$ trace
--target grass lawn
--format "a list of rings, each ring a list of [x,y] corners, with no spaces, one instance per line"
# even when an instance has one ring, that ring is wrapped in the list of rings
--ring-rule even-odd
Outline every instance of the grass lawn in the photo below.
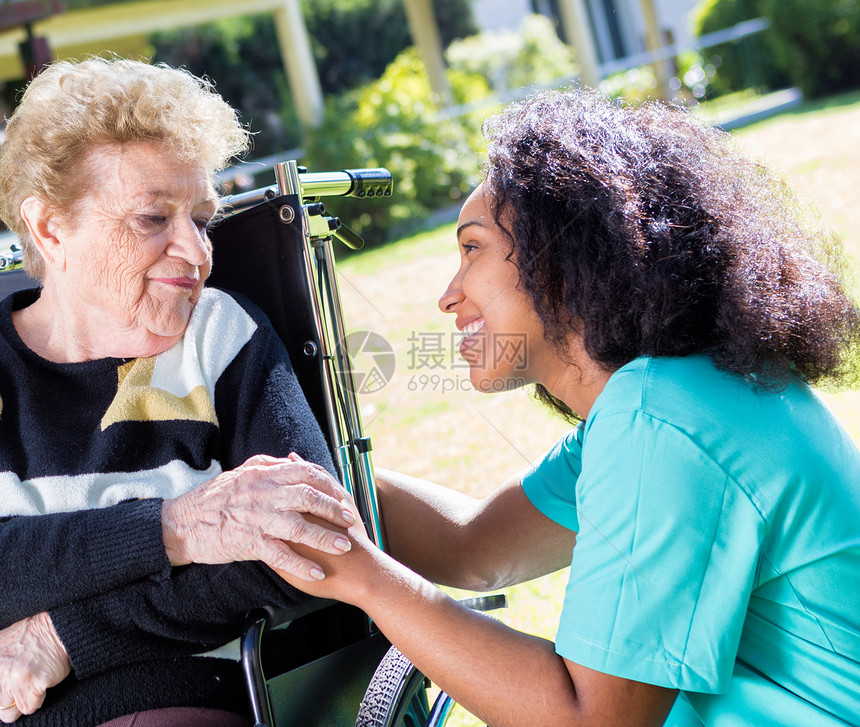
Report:
[[[535,405],[524,390],[487,396],[470,389],[467,370],[457,357],[453,317],[441,314],[435,304],[456,269],[458,261],[453,222],[428,233],[352,257],[339,265],[339,278],[348,331],[373,331],[385,337],[396,351],[396,372],[383,389],[362,395],[361,403],[366,432],[373,440],[375,465],[436,481],[480,498],[540,456],[568,427]],[[795,110],[734,133],[749,152],[783,173],[801,196],[818,206],[824,219],[842,237],[857,269],[860,258],[860,97],[855,94]],[[554,635],[566,580],[565,571],[509,590],[509,608],[498,615],[511,626],[552,639]],[[860,391],[823,395],[854,437],[860,443]],[[478,724],[468,715],[458,712],[450,723],[459,727]]]

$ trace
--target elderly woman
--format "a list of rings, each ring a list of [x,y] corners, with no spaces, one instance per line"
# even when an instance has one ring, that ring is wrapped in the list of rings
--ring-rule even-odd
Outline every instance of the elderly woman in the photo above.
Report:
[[[420,481],[392,477],[381,483],[381,506],[391,553],[434,582],[475,589],[496,588],[572,565],[556,643],[530,637],[461,607],[402,564],[373,548],[355,527],[351,552],[319,560],[328,577],[309,586],[315,593],[349,600],[366,610],[383,632],[427,675],[493,727],[568,725],[710,725],[857,725],[860,697],[860,452],[808,385],[857,382],[860,312],[840,282],[830,241],[809,230],[779,183],[735,152],[727,136],[675,111],[656,106],[622,109],[582,92],[540,96],[509,109],[489,125],[489,161],[485,180],[462,208],[458,228],[459,268],[439,303],[466,335],[459,349],[477,389],[488,392],[530,381],[560,413],[583,420],[524,476],[516,477],[480,503]],[[496,355],[509,336],[526,343],[526,355],[515,360]]]
[[[0,578],[0,721],[39,725],[126,725],[246,725],[247,702],[237,662],[223,646],[235,638],[247,609],[265,603],[286,607],[307,602],[270,569],[288,572],[300,580],[322,576],[314,561],[296,555],[288,540],[334,553],[350,545],[339,533],[304,520],[304,512],[341,527],[355,522],[342,504],[343,491],[308,466],[287,459],[293,451],[332,470],[328,449],[293,375],[285,350],[261,314],[248,303],[204,286],[212,264],[207,228],[219,210],[212,174],[246,146],[246,134],[233,111],[208,84],[182,71],[135,62],[98,60],[53,64],[30,84],[10,122],[0,154],[0,215],[22,240],[26,270],[42,285],[3,300],[0,320],[0,536],[3,557]]]

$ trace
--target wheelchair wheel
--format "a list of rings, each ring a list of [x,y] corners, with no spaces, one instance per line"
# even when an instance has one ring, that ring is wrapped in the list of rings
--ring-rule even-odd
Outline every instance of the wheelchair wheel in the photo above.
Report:
[[[430,683],[396,647],[391,647],[379,665],[369,685],[361,704],[356,722],[356,727],[425,727],[431,724],[435,727],[443,725],[447,718],[448,709],[437,704],[431,711],[426,690]],[[443,694],[439,698],[446,702],[451,700]]]

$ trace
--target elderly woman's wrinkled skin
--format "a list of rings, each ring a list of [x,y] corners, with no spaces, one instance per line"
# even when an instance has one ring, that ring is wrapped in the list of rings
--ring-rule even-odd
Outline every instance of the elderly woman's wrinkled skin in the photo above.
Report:
[[[0,705],[0,720],[4,723],[14,722],[23,714],[32,714],[41,706],[45,698],[47,689],[58,684],[69,675],[71,668],[68,656],[62,643],[57,636],[48,614],[44,612],[24,619],[0,631],[0,682],[13,685],[13,689],[7,689]]]
[[[68,213],[57,211],[33,196],[22,204],[22,214],[46,263],[45,292],[37,302],[15,314],[15,324],[28,346],[50,360],[81,361],[104,357],[130,357],[154,355],[170,347],[181,338],[211,268],[211,247],[205,230],[217,210],[218,200],[205,169],[185,163],[153,142],[143,141],[116,145],[104,145],[91,150],[82,172],[89,190]]]
[[[205,168],[184,162],[159,142],[143,141],[95,147],[87,158],[80,183],[85,191],[72,210],[63,212],[32,196],[25,200],[20,211],[47,266],[42,295],[35,303],[12,314],[16,330],[29,348],[48,360],[68,363],[108,357],[127,358],[153,356],[167,350],[182,338],[211,267],[211,246],[206,231],[219,203]],[[344,489],[318,466],[259,454],[195,489],[162,505],[162,526],[167,557],[173,566],[195,563],[220,564],[256,559],[303,582],[326,577],[317,562],[296,552],[289,544],[302,543],[315,551],[339,554],[351,548],[344,531],[355,523]],[[71,673],[68,655],[47,613],[40,613],[0,630],[0,709],[0,722],[10,723],[39,709],[48,690]],[[304,519],[305,513],[320,519],[319,523]]]

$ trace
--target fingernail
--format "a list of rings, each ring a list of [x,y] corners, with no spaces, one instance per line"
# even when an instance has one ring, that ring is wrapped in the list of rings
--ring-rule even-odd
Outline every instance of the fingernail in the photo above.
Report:
[[[288,459],[292,461],[302,461],[302,459],[297,453],[293,452],[292,452],[288,455]]]
[[[340,550],[344,552],[348,552],[351,548],[351,543],[347,538],[343,537],[338,537],[334,542],[335,547]]]
[[[342,512],[342,516],[344,520],[350,525],[354,524],[357,520],[351,510],[345,508]]]
[[[325,574],[320,568],[314,568],[310,570],[310,574],[313,578],[317,580],[322,580],[326,578]]]

